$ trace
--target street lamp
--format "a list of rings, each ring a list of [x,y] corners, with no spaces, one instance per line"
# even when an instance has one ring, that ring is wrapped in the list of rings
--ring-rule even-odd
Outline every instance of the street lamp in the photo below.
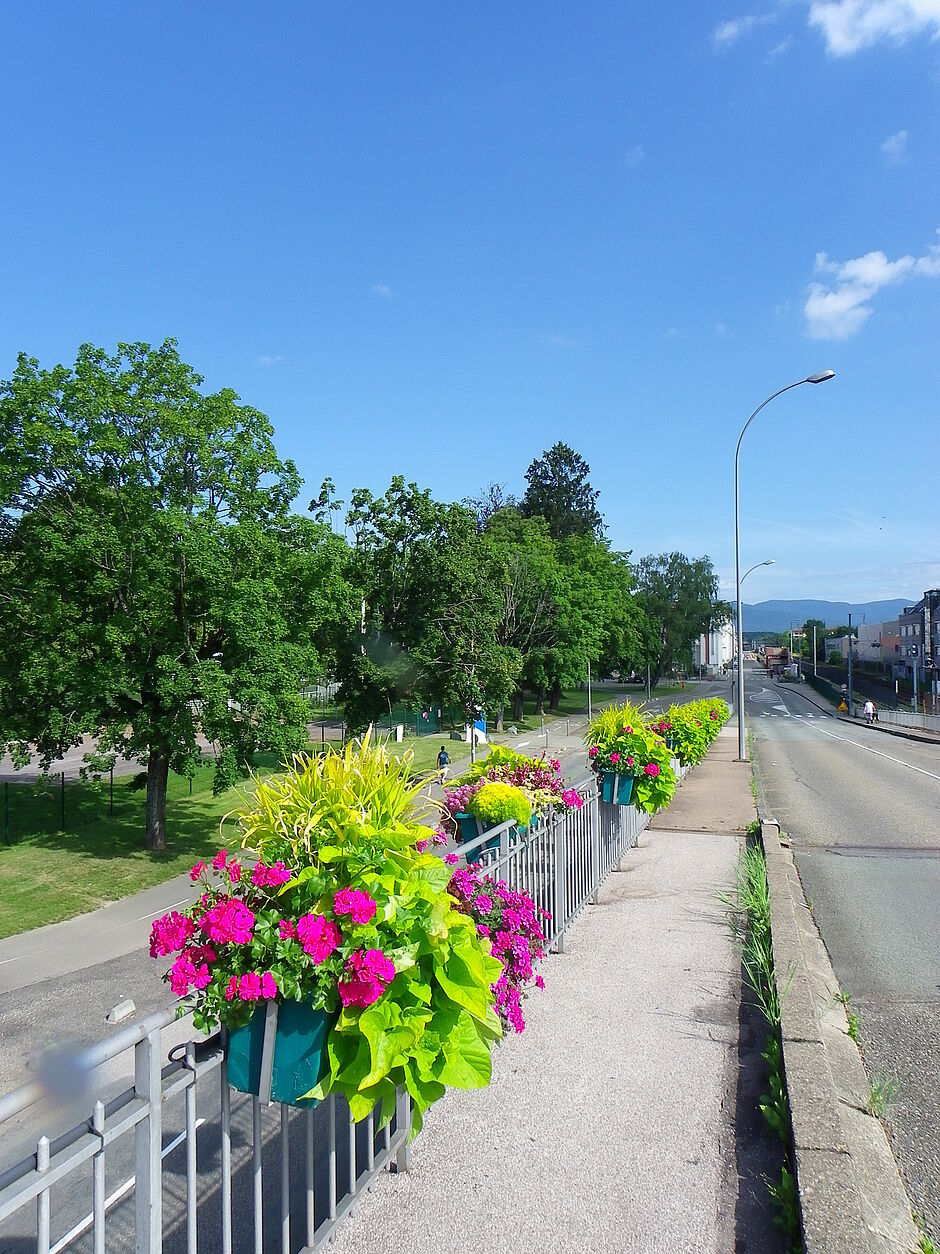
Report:
[[[735,558],[737,618],[736,626],[738,659],[737,684],[738,760],[747,761],[744,727],[743,641],[740,560],[739,513],[739,455],[744,434],[755,417],[768,403],[783,393],[805,383],[817,384],[834,377],[834,370],[828,369],[796,381],[776,391],[765,399],[751,414],[742,429],[737,441],[734,463]]]
[[[775,564],[775,559],[766,559],[763,561],[755,564],[746,571],[741,577],[741,585],[745,581],[749,574],[754,570],[758,568]],[[737,659],[739,670],[741,660],[740,653]],[[734,643],[736,647],[737,639],[737,633],[736,631]]]

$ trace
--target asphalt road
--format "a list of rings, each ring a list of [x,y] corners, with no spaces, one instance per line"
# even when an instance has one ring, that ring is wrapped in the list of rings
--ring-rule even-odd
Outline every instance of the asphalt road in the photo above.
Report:
[[[871,1079],[885,1080],[898,1090],[883,1119],[916,1213],[925,1221],[932,1236],[940,1240],[940,1145],[937,1116],[940,1109],[940,746],[910,741],[824,715],[797,686],[775,684],[755,669],[747,674],[747,709],[766,806],[791,838],[803,887],[843,991],[851,996],[850,1008],[859,1016],[863,1057]]]

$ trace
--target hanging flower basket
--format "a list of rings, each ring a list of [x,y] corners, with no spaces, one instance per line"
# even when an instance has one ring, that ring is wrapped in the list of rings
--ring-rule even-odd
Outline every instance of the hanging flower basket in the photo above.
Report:
[[[314,1009],[305,1003],[272,1001],[257,1007],[248,1024],[231,1032],[228,1045],[227,1062],[229,1083],[238,1090],[258,1096],[265,1102],[276,1102],[307,1107],[315,1105],[315,1100],[299,1101],[319,1083],[327,1069],[326,1041],[337,1015]]]

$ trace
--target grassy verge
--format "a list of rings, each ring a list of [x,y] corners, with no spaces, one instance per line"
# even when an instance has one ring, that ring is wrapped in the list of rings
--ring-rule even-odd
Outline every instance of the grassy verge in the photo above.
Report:
[[[742,853],[737,870],[736,882],[731,894],[720,894],[732,930],[740,946],[745,980],[768,1027],[766,1044],[762,1056],[767,1064],[767,1091],[759,1106],[768,1125],[781,1142],[784,1154],[779,1182],[768,1181],[768,1189],[776,1210],[775,1221],[784,1234],[788,1251],[802,1251],[799,1203],[792,1157],[792,1131],[785,1077],[780,1029],[780,997],[774,968],[770,919],[770,897],[763,851],[759,844],[749,843]]]

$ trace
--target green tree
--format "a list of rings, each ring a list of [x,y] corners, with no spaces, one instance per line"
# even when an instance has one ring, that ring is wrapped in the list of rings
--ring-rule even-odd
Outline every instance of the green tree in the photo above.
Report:
[[[643,626],[643,644],[652,683],[677,666],[691,668],[693,645],[698,636],[731,617],[730,607],[718,597],[719,584],[709,558],[690,559],[678,552],[642,558],[637,568],[637,582],[646,622]]]
[[[588,478],[590,467],[583,457],[564,443],[558,442],[531,463],[525,475],[528,485],[518,509],[526,518],[539,517],[545,518],[551,538],[558,540],[574,535],[593,534],[599,538],[603,533],[604,523],[596,504],[599,493],[591,488]]]
[[[34,745],[46,766],[88,732],[97,738],[100,755],[119,753],[147,762],[146,840],[148,849],[163,849],[166,839],[165,805],[168,771],[192,771],[204,736],[216,745],[219,789],[244,769],[261,746],[287,754],[306,744],[307,704],[299,694],[304,680],[320,673],[330,656],[338,620],[349,614],[344,542],[319,523],[292,515],[289,505],[302,484],[293,463],[277,458],[269,420],[228,390],[203,395],[201,378],[179,358],[174,340],[159,347],[123,343],[115,356],[85,344],[72,368],[41,369],[37,361],[21,355],[12,379],[0,385],[0,739],[21,757]]]
[[[358,488],[352,495],[347,523],[355,532],[353,564],[356,581],[363,589],[362,615],[358,630],[349,640],[341,662],[340,675],[347,718],[356,727],[375,720],[398,699],[471,707],[504,699],[515,683],[517,658],[496,639],[495,628],[499,610],[498,594],[487,574],[488,557],[472,512],[461,505],[436,502],[430,493],[396,475],[383,497]]]
[[[803,625],[803,634],[800,647],[801,655],[806,658],[812,658],[813,650],[814,628],[815,632],[817,657],[823,657],[823,642],[826,632],[826,627],[822,620],[810,618]]]

